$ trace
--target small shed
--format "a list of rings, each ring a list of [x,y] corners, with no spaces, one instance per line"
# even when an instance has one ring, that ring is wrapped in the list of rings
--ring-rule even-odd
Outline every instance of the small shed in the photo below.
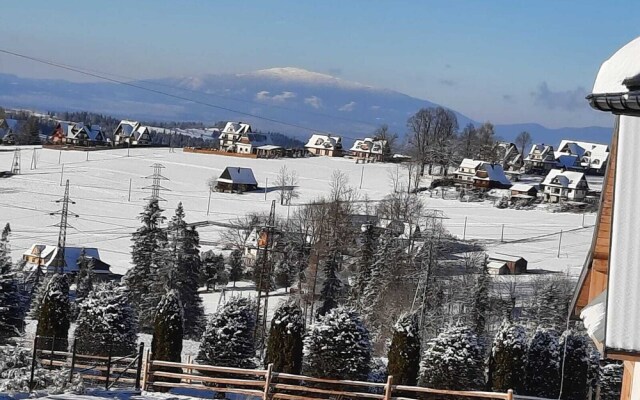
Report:
[[[252,170],[250,168],[240,167],[227,167],[218,179],[217,178],[216,190],[224,192],[225,191],[242,193],[246,191],[257,190],[258,185]]]
[[[538,189],[533,185],[519,183],[514,185],[510,188],[511,194],[511,198],[516,198],[532,199],[537,197]]]
[[[257,153],[256,153],[258,158],[278,158],[283,156],[284,152],[283,147],[274,145],[264,145],[257,148]]]
[[[503,254],[494,254],[489,256],[488,263],[489,273],[497,275],[517,275],[527,273],[527,260],[522,257]]]

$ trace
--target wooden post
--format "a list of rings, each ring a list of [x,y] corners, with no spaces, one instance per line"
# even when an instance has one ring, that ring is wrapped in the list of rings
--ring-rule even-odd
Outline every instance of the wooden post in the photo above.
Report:
[[[88,150],[84,151],[86,152],[86,160],[88,163],[89,159],[89,152]]]
[[[513,400],[514,396],[513,395],[513,391],[512,389],[508,389],[507,394],[507,400]]]
[[[61,187],[63,183],[64,169],[64,164],[62,164],[61,171],[60,185]]]
[[[193,362],[193,356],[191,355],[189,355],[187,359],[187,364],[192,364]],[[186,372],[188,375],[192,375],[193,371],[193,369],[192,368],[188,368],[186,371]],[[188,384],[191,384],[193,380],[189,379],[187,381]]]
[[[142,367],[143,362],[144,350],[144,344],[142,341],[139,345],[138,356],[138,364],[136,370],[135,387],[136,391],[140,389],[140,383]]]
[[[362,166],[360,182],[359,189],[362,189],[363,178],[364,174],[364,163]]]
[[[269,392],[272,376],[273,364],[269,364],[267,368],[266,374],[265,377],[265,383],[263,395],[263,400],[268,400],[269,398]]]
[[[61,162],[61,150],[59,150],[59,157],[58,164],[62,163]]]
[[[208,199],[207,213],[207,217],[209,215],[210,209],[210,205],[211,195],[212,191],[210,187]]]
[[[561,257],[560,256],[561,246],[563,231],[564,230],[561,230],[559,236],[559,241],[558,245],[557,258]]]
[[[35,370],[37,349],[38,336],[35,336],[33,344],[32,354],[31,367],[30,375],[29,388],[30,393],[33,389],[33,383]]]
[[[75,365],[76,358],[76,354],[77,338],[74,338],[72,350],[72,354],[71,363],[69,374],[69,382],[72,382],[73,373]]]
[[[463,241],[466,240],[466,235],[467,221],[467,217],[465,216],[464,224],[463,235]]]
[[[506,225],[502,224],[501,233],[501,243],[504,243],[504,226]]]
[[[54,335],[52,339],[51,351],[50,358],[50,369],[53,369],[53,360],[55,348],[56,336]]]
[[[142,370],[142,374],[141,378],[142,378],[141,388],[142,392],[147,390],[148,382],[148,376],[151,366],[151,354],[150,350],[146,350],[146,354],[145,354],[143,366]]]
[[[384,389],[384,400],[391,400],[392,396],[393,384],[393,376],[391,375],[389,376],[388,377],[387,382]]]
[[[265,202],[267,200],[267,196],[268,182],[268,178],[265,178],[265,183],[264,198]]]
[[[131,194],[132,182],[132,178],[130,178],[129,183],[128,200],[128,202],[130,202]]]
[[[108,390],[109,388],[110,377],[111,371],[112,353],[113,347],[113,343],[111,343],[109,347],[108,357],[106,374],[105,385],[105,390]]]

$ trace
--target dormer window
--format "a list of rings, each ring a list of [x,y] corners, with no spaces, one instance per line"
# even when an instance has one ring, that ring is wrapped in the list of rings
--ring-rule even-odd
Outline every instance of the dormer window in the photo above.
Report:
[[[323,144],[324,143],[324,139],[320,138],[319,137],[316,141],[315,145],[318,146]]]

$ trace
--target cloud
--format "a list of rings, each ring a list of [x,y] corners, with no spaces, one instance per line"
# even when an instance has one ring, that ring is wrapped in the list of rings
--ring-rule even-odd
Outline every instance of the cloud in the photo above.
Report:
[[[561,91],[554,91],[550,90],[546,82],[542,82],[531,94],[535,104],[553,110],[558,109],[568,111],[573,111],[586,108],[587,104],[585,98],[588,93],[586,89],[581,86],[571,90]]]
[[[348,103],[339,108],[339,111],[348,112],[350,112],[354,110],[356,105],[356,101],[352,101]]]
[[[296,94],[292,92],[286,91],[276,95],[270,96],[270,92],[266,91],[261,91],[256,94],[255,99],[259,101],[265,102],[278,103],[284,103],[286,100],[291,99],[296,97]]]
[[[449,79],[441,79],[440,78],[439,83],[445,86],[447,86],[452,87],[457,85],[457,82],[454,81]]]
[[[304,99],[304,103],[316,109],[318,109],[322,107],[322,101],[319,97],[315,96],[312,96]]]

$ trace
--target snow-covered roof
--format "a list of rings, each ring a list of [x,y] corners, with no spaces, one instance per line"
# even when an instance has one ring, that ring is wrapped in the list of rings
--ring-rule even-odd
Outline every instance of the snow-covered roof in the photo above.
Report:
[[[625,79],[635,77],[640,75],[640,64],[638,60],[640,57],[640,37],[635,39],[620,49],[602,64],[596,78],[592,92],[594,94],[602,94],[621,93],[628,92],[627,88],[624,84]]]
[[[560,169],[551,169],[541,184],[544,185],[551,185],[560,186],[571,189],[576,189],[581,181],[584,181],[585,185],[587,185],[587,182],[584,173],[576,171],[568,171]]]
[[[265,145],[257,147],[257,149],[262,150],[271,150],[282,149],[282,147],[281,146],[271,145]]]
[[[305,147],[309,148],[324,149],[341,149],[342,145],[342,138],[339,136],[330,135],[314,133],[309,140]]]
[[[483,170],[487,172],[487,177],[485,178],[476,176],[474,179],[483,180],[487,180],[491,181],[498,182],[505,185],[511,185],[511,181],[507,178],[501,165],[497,164],[484,163],[479,169]]]
[[[490,253],[488,257],[488,261],[497,261],[512,262],[516,262],[522,259],[523,259],[523,257],[499,253]]]
[[[530,150],[526,159],[530,159],[531,155],[538,153],[543,154],[543,155],[553,153],[553,146],[542,144],[533,144]]]
[[[512,191],[527,192],[533,189],[538,189],[533,185],[521,183],[515,183],[517,184],[513,184],[510,189]]]
[[[122,137],[134,137],[135,140],[140,140],[143,134],[150,133],[149,127],[142,125],[138,121],[122,120],[119,124],[116,130]]]
[[[464,169],[462,168],[469,169],[474,169],[474,170],[480,167],[484,162],[484,161],[475,160],[467,158],[463,159],[459,166],[459,169]]]
[[[44,266],[48,269],[53,268],[53,262],[56,258],[58,250],[57,246],[38,244],[33,244],[29,249],[23,253],[23,256],[33,256],[44,259]],[[83,249],[82,247],[65,247],[65,251],[64,256],[66,264],[65,273],[71,273],[78,271],[77,261],[80,256]],[[96,248],[84,248],[85,254],[87,258],[99,261],[98,265],[94,269],[94,273],[103,273],[110,274],[109,265],[101,261],[98,249]]]
[[[9,118],[4,118],[6,119],[0,120],[0,121],[4,121],[9,129],[13,131],[16,131],[19,123],[18,120]],[[2,125],[1,122],[0,125]]]
[[[220,177],[217,181],[219,182],[235,184],[248,185],[256,185],[257,187],[257,182],[251,169],[252,168],[238,167],[227,167],[223,172]]]
[[[607,161],[609,156],[609,146],[605,144],[568,140],[562,140],[556,154],[557,159],[563,154],[569,154],[577,156],[577,161],[573,163],[579,163],[587,167],[601,168]],[[566,162],[561,162],[560,166],[573,166],[574,164],[566,165],[569,161],[567,158]]]
[[[559,152],[554,153],[557,166],[565,168],[570,168],[578,165],[579,161],[579,156],[572,154],[567,154]]]
[[[384,149],[386,145],[386,140],[378,140],[370,138],[365,138],[363,139],[357,139],[350,150],[351,152],[363,151],[368,152],[374,154],[383,154]]]
[[[252,131],[251,127],[249,124],[241,122],[237,122],[229,121],[231,122],[227,122],[223,130],[222,129],[222,133],[227,134],[242,134],[251,133]]]

